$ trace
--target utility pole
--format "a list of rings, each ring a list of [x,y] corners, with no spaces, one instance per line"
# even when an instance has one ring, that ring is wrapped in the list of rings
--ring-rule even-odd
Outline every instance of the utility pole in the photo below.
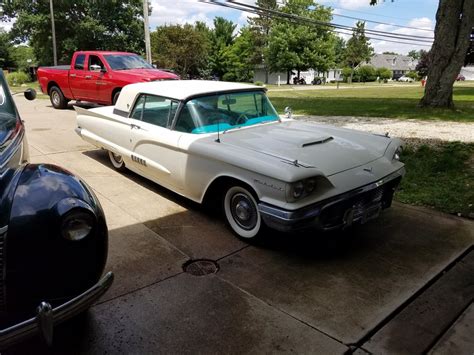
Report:
[[[53,51],[53,55],[54,65],[57,66],[57,58],[56,43],[55,28],[54,17],[53,4],[53,0],[50,0],[50,13],[51,17],[52,33]]]
[[[143,0],[143,7],[144,27],[145,41],[146,57],[146,61],[151,64],[152,63],[151,52],[150,34],[149,27],[149,5],[148,0]]]

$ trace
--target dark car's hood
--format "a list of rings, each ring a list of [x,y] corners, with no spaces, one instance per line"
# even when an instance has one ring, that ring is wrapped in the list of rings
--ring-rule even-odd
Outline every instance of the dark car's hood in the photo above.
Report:
[[[129,69],[125,70],[120,70],[115,72],[120,74],[122,77],[127,76],[131,78],[154,81],[155,80],[175,80],[180,78],[176,74],[161,70],[155,69]]]
[[[327,176],[349,169],[366,164],[383,156],[391,140],[388,138],[357,131],[323,125],[309,124],[296,121],[287,121],[285,122],[238,130],[229,131],[221,136],[221,142],[225,145],[230,145],[254,152],[295,162],[303,166],[314,167],[323,172]]]

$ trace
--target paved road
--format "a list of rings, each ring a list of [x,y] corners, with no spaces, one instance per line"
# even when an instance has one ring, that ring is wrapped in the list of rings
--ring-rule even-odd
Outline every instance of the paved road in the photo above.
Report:
[[[45,99],[31,102],[16,97],[20,112],[27,125],[32,161],[59,164],[82,176],[97,194],[105,210],[110,230],[110,252],[107,268],[115,273],[116,280],[111,290],[83,318],[59,327],[53,351],[59,353],[256,353],[288,352],[329,354],[358,353],[445,353],[452,349],[474,351],[472,337],[462,337],[473,314],[474,280],[474,222],[428,210],[397,204],[376,220],[343,233],[323,234],[309,233],[288,235],[272,233],[262,245],[250,246],[234,238],[214,212],[203,212],[200,207],[130,172],[121,174],[111,169],[105,153],[84,142],[74,133],[75,115],[73,110],[55,111]],[[202,258],[218,261],[219,270],[215,275],[195,276],[183,271],[183,264],[190,260]],[[35,339],[14,349],[10,353],[46,352],[45,348]]]

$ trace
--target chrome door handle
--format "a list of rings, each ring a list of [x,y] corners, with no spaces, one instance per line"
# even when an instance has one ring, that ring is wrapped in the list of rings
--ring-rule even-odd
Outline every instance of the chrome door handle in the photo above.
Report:
[[[133,124],[130,124],[130,125],[132,129],[136,128],[137,129],[141,129],[141,127],[137,125]]]
[[[87,75],[86,74],[85,79],[92,79],[92,76],[91,75]]]

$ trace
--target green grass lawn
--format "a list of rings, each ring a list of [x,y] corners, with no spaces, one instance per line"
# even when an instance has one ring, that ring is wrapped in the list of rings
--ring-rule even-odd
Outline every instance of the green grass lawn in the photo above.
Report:
[[[395,196],[396,200],[405,203],[432,207],[444,212],[466,216],[472,216],[474,212],[474,144],[466,144],[457,142],[451,143],[446,142],[431,146],[423,145],[415,149],[408,144],[402,155],[402,160],[406,165],[407,172]]]
[[[423,94],[423,89],[419,83],[415,83],[404,86],[397,84],[393,86],[386,84],[377,85],[373,84],[352,84],[356,87],[347,88],[347,84],[339,89],[334,89],[334,85],[324,89],[318,89],[302,90],[294,89],[290,86],[270,87],[268,94],[279,113],[283,113],[285,106],[290,106],[295,114],[334,116],[352,116],[381,117],[407,119],[440,120],[474,122],[474,84],[470,82],[456,83],[454,90],[454,98],[456,109],[436,109],[418,108],[418,103]]]
[[[10,86],[11,93],[15,93],[19,95],[19,94],[23,92],[27,89],[29,88],[33,88],[37,93],[37,98],[40,99],[49,99],[49,96],[42,93],[38,81],[24,84],[26,86]]]

